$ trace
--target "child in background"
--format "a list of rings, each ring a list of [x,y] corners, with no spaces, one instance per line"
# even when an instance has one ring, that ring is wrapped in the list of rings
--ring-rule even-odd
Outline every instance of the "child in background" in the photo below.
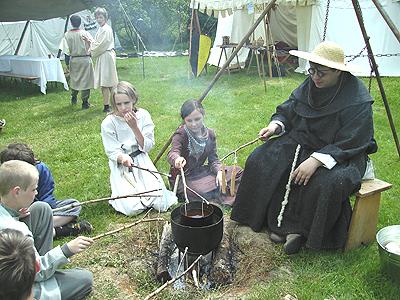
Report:
[[[32,204],[37,193],[36,189],[39,178],[39,172],[34,166],[24,161],[12,160],[0,164],[0,230],[8,228],[19,230],[30,239],[35,248],[35,254],[40,267],[35,279],[34,288],[34,298],[38,300],[59,299],[82,299],[90,293],[93,285],[93,277],[90,271],[80,268],[57,270],[63,266],[69,262],[69,258],[75,254],[83,252],[93,243],[92,239],[81,236],[61,246],[53,248],[53,214],[49,205],[40,201]]]
[[[80,202],[75,199],[56,200],[54,194],[55,183],[50,170],[44,163],[36,159],[33,150],[29,148],[26,144],[16,142],[8,145],[1,153],[1,163],[11,160],[22,160],[36,167],[39,172],[39,181],[37,189],[37,194],[34,201],[42,201],[48,203],[52,209],[63,207],[72,204]],[[76,221],[81,211],[81,206],[76,207],[54,213],[53,221],[54,223],[53,237],[58,238],[68,236],[77,236],[83,233],[91,234],[94,231],[90,223],[86,221]]]

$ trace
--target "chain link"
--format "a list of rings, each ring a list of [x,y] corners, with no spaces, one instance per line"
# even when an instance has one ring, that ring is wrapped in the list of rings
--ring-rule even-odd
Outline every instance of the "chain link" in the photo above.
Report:
[[[327,7],[326,11],[325,20],[324,27],[323,38],[322,42],[324,42],[326,37],[326,33],[328,20],[329,10],[330,4],[330,0],[328,0],[327,3]]]

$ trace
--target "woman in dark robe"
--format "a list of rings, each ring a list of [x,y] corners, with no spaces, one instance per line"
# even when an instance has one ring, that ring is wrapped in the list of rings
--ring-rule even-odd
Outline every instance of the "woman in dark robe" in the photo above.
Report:
[[[361,72],[361,68],[345,62],[342,48],[333,42],[323,42],[316,47],[313,52],[291,51],[291,54],[310,61],[309,77],[297,88],[293,91],[288,100],[277,107],[276,113],[272,115],[270,124],[259,132],[259,136],[265,143],[255,149],[247,159],[243,176],[231,215],[232,219],[248,225],[255,231],[260,231],[266,223],[271,233],[271,240],[278,243],[285,243],[284,249],[287,254],[297,253],[305,242],[308,248],[317,251],[345,246],[352,211],[348,197],[361,188],[361,181],[366,169],[367,155],[377,151],[377,146],[373,136],[372,99],[365,85],[349,72]],[[269,139],[273,134],[278,137]]]
[[[171,186],[175,186],[176,174],[180,174],[180,169],[184,167],[184,174],[187,186],[208,200],[219,204],[231,206],[233,204],[243,171],[239,166],[235,167],[235,179],[234,190],[230,191],[233,167],[229,166],[226,167],[226,178],[225,183],[227,185],[225,194],[222,191],[222,165],[217,154],[217,148],[216,135],[214,131],[203,124],[205,111],[201,103],[196,99],[189,99],[181,106],[181,116],[185,123],[185,125],[181,127],[173,134],[171,148],[168,154],[167,159],[171,166],[170,172],[173,176],[169,179]],[[178,184],[177,195],[184,198],[184,188],[182,178],[180,178]],[[188,189],[187,193],[189,200],[202,200]],[[208,165],[204,164],[208,158]]]

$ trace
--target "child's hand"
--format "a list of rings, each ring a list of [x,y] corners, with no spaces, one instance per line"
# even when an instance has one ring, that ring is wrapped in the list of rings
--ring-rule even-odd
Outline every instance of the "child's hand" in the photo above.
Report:
[[[91,244],[95,242],[90,238],[82,236],[80,236],[67,243],[67,245],[69,248],[74,254],[82,252],[86,250],[90,245]]]
[[[30,213],[29,208],[22,208],[18,211],[22,214],[21,215],[19,219],[25,218],[26,217],[30,215]]]
[[[178,157],[175,161],[175,168],[180,169],[182,168],[186,165],[186,161],[184,157]]]

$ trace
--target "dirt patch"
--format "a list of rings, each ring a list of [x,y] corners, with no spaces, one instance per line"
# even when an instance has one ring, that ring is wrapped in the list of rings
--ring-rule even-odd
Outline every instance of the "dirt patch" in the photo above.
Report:
[[[119,233],[97,240],[95,245],[89,248],[86,252],[73,256],[68,267],[82,267],[92,272],[94,277],[94,289],[87,299],[142,299],[162,285],[156,279],[156,274],[158,255],[158,247],[163,227],[163,222],[152,222],[150,223],[143,223]],[[257,233],[252,231],[249,227],[241,225],[225,217],[224,224],[232,239],[232,259],[234,267],[233,283],[218,287],[210,291],[201,291],[194,287],[183,290],[175,290],[170,286],[162,293],[152,299],[187,299],[191,297],[195,299],[205,299],[211,296],[223,299],[244,299],[251,287],[258,283],[269,280],[274,277],[274,269],[280,265],[281,248],[273,244],[269,239],[269,233],[265,231]],[[122,227],[127,224],[113,224],[111,230]]]

